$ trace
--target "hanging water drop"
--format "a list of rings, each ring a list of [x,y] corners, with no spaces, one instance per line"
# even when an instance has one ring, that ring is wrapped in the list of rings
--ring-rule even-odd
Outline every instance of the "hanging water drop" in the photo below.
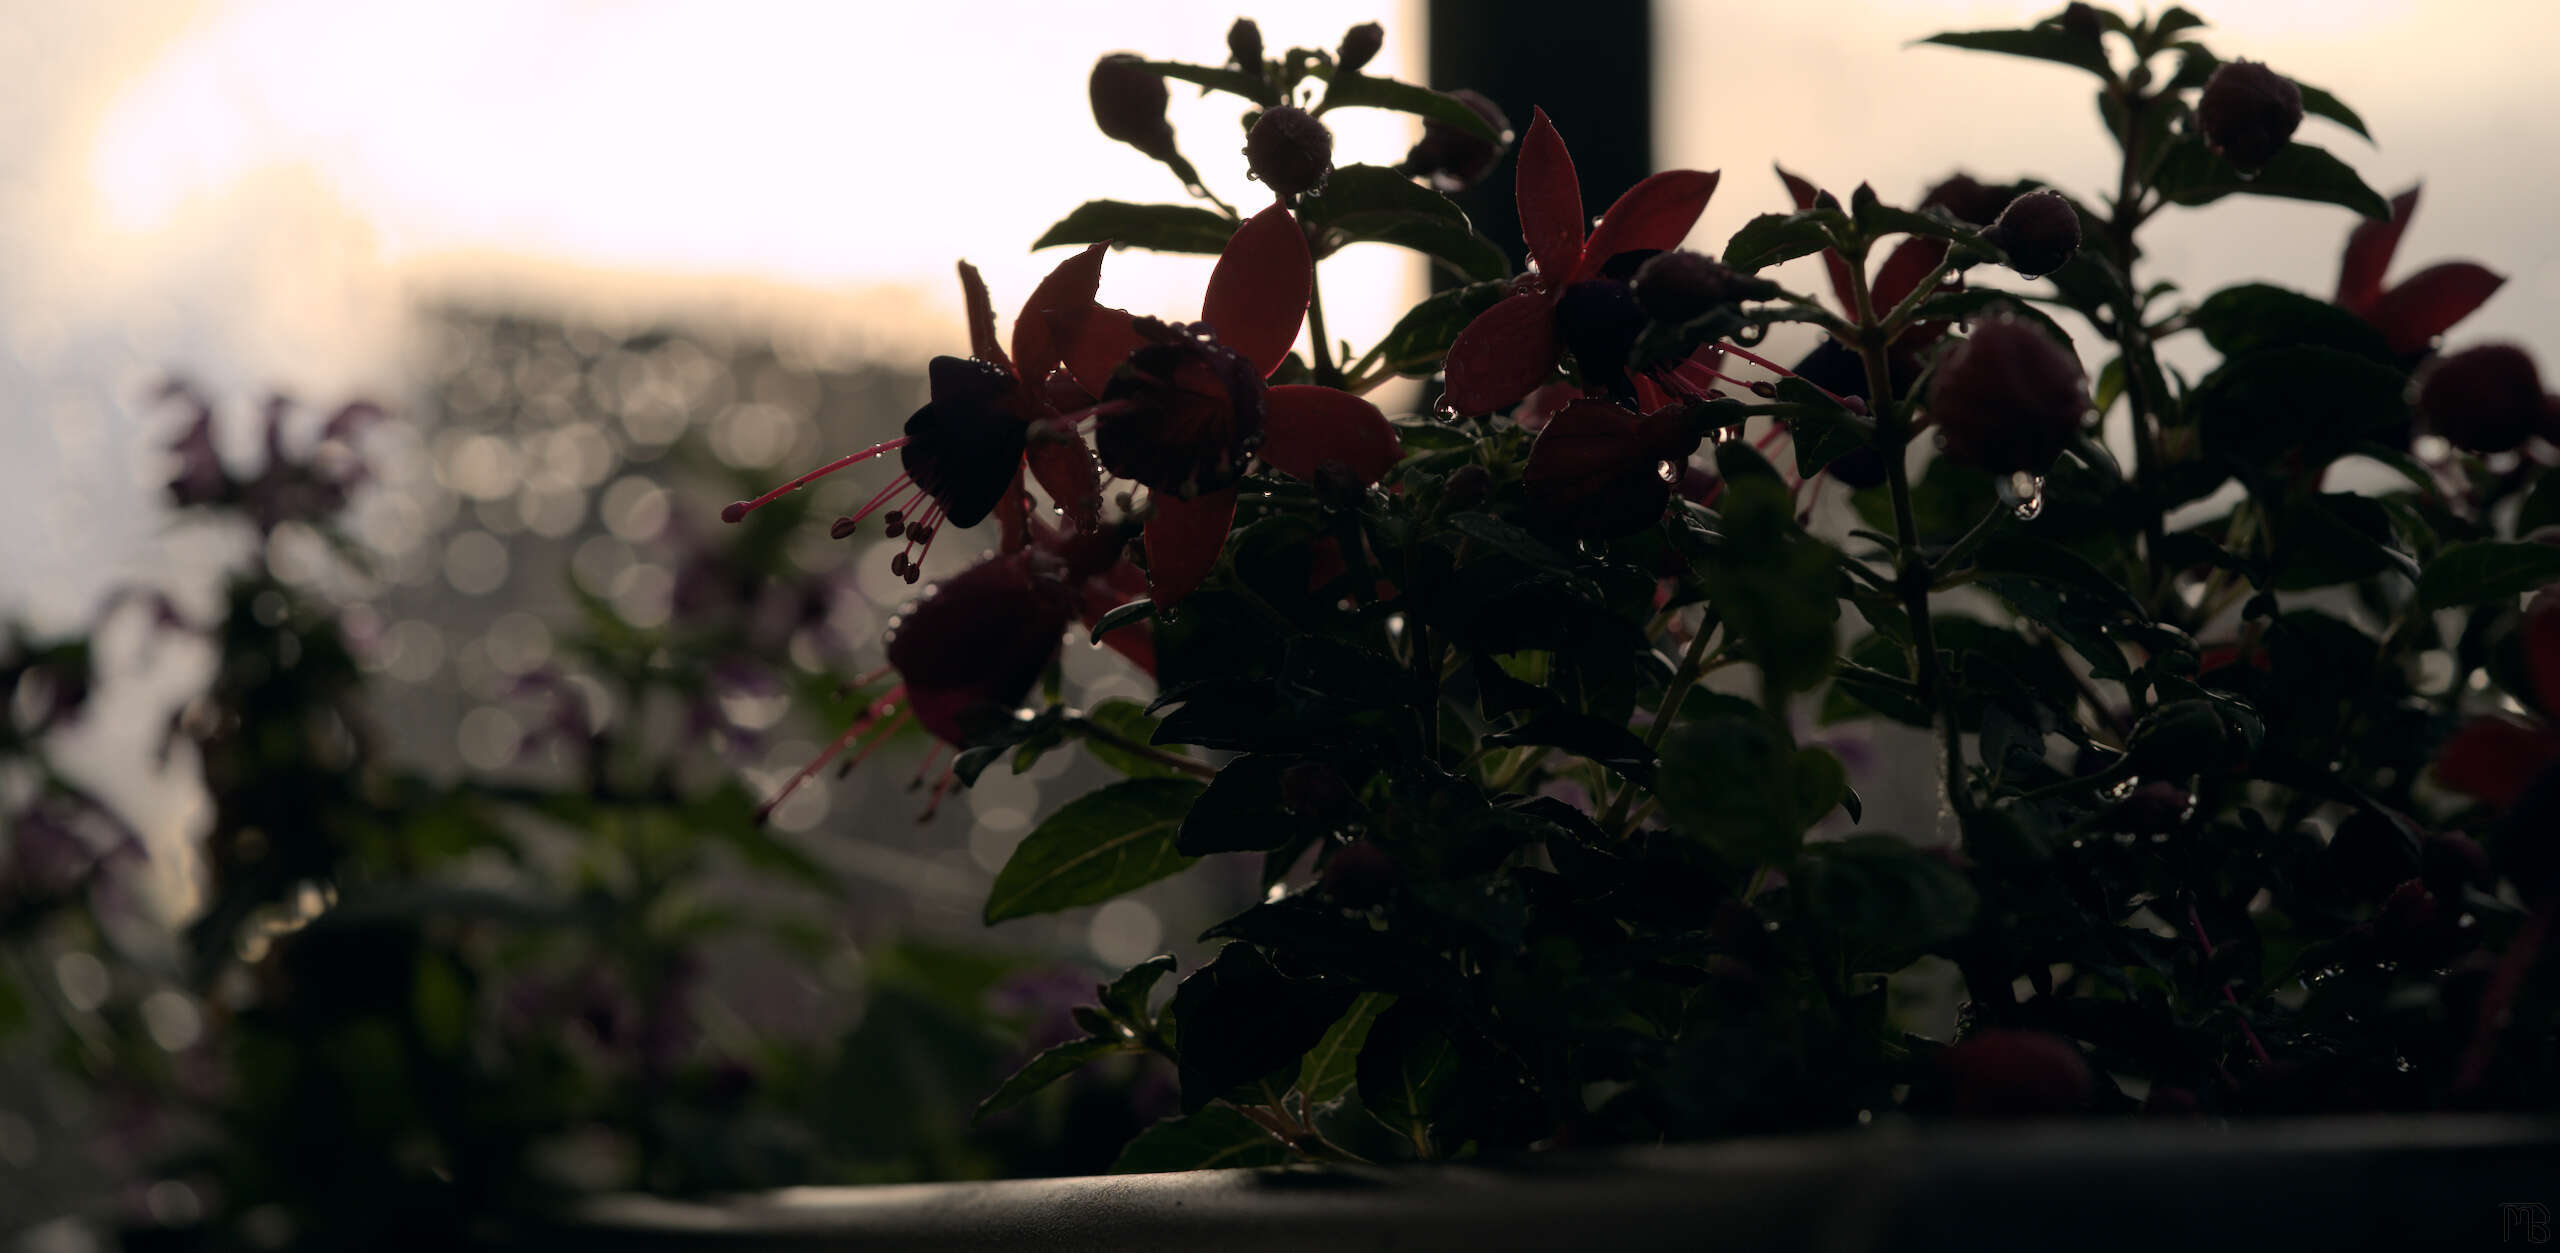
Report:
[[[2021,521],[2032,521],[2041,515],[2044,504],[2044,477],[2019,470],[1999,485],[1999,495],[2002,501],[2013,506],[2014,516]]]
[[[1719,428],[1712,432],[1712,441],[1718,445],[1734,443],[1744,439],[1745,428],[1741,423],[1735,425]]]
[[[2140,780],[2136,777],[2129,776],[2105,790],[2104,795],[2107,800],[2120,802],[2130,798],[2140,784]]]
[[[1456,406],[1444,394],[1434,402],[1432,413],[1434,418],[1443,423],[1454,423],[1460,420],[1461,416]]]

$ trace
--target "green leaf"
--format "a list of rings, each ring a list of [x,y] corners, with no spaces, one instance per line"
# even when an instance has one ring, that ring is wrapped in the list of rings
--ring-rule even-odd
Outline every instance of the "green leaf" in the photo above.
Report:
[[[2107,79],[2112,74],[2102,45],[2056,26],[2040,26],[2021,30],[1995,30],[1941,33],[1918,42],[2048,61],[2073,66]]]
[[[1511,137],[1497,133],[1481,115],[1457,98],[1431,89],[1362,73],[1343,74],[1333,67],[1319,64],[1310,67],[1309,75],[1330,83],[1317,112],[1346,107],[1371,107],[1413,114],[1438,121],[1497,144],[1507,144]]]
[[[1934,213],[1899,208],[1882,203],[1868,184],[1862,183],[1852,194],[1852,216],[1861,233],[1871,239],[1891,234],[1915,235],[1971,244],[1981,242],[1981,234],[1977,229]]]
[[[1166,61],[1143,62],[1145,68],[1161,76],[1240,96],[1267,107],[1283,103],[1267,80],[1260,74],[1227,67],[1213,67]]]
[[[2204,19],[2181,7],[2173,6],[2159,14],[2150,25],[2150,33],[2155,45],[2164,45],[2166,41],[2185,31],[2207,25]]]
[[[2361,117],[2331,93],[2297,80],[2296,86],[2300,93],[2305,112],[2310,115],[2322,117],[2341,125],[2372,143],[2372,137]]]
[[[1397,999],[1388,993],[1364,992],[1303,1058],[1297,1088],[1310,1107],[1330,1102],[1352,1089],[1356,1081],[1358,1060],[1376,1018]]]
[[[1277,755],[1248,755],[1231,761],[1218,771],[1182,822],[1176,846],[1183,855],[1194,857],[1226,852],[1267,851],[1282,847],[1312,824],[1284,811],[1281,777],[1304,759]]]
[[[2357,356],[2318,346],[2262,349],[2230,360],[2199,383],[2187,402],[2206,450],[2245,470],[2282,460],[2308,467],[2327,464],[2360,442],[2393,429],[2406,418],[2405,379],[2397,369]]]
[[[1420,1001],[1403,1001],[1384,1011],[1370,1029],[1357,1061],[1357,1084],[1363,1106],[1389,1126],[1412,1134],[1430,1119],[1435,1106],[1458,1072],[1458,1053],[1442,1017]]]
[[[1874,440],[1874,419],[1844,409],[1818,388],[1802,379],[1789,377],[1777,383],[1778,399],[1796,406],[1783,417],[1792,439],[1798,478],[1810,478],[1833,461],[1869,445]]]
[[[1126,1146],[1110,1169],[1113,1174],[1136,1174],[1279,1165],[1291,1160],[1291,1152],[1238,1110],[1221,1104],[1191,1115],[1166,1118],[1143,1131]]]
[[[1213,210],[1185,205],[1141,204],[1112,200],[1088,201],[1054,224],[1032,245],[1034,250],[1063,245],[1084,245],[1108,241],[1119,247],[1132,246],[1159,252],[1215,255],[1221,253],[1237,228],[1236,223]]]
[[[1434,294],[1409,310],[1359,365],[1364,371],[1373,358],[1397,374],[1423,378],[1438,373],[1451,344],[1471,321],[1508,295],[1508,282],[1478,282]]]
[[[1176,960],[1171,954],[1160,954],[1136,965],[1096,991],[1102,1008],[1120,1021],[1136,1024],[1149,1022],[1148,1003],[1153,987],[1176,968]]]
[[[1124,626],[1154,618],[1155,607],[1152,599],[1141,599],[1119,605],[1107,611],[1098,618],[1091,629],[1089,641],[1098,645],[1105,635]]]
[[[1851,972],[1899,970],[1933,947],[1965,933],[1979,902],[1978,894],[1962,872],[1895,835],[1869,834],[1809,846],[1799,866],[1804,904],[1821,931],[1841,944]]]
[[[995,880],[983,919],[988,923],[1100,903],[1182,870],[1193,861],[1175,850],[1175,835],[1185,814],[1204,789],[1196,782],[1172,779],[1132,779],[1104,787],[1068,803],[1025,838]]]
[[[2200,135],[2188,135],[2179,140],[2166,154],[2154,176],[2155,185],[2168,200],[2182,205],[2200,206],[2237,193],[2341,205],[2369,218],[2387,220],[2391,214],[2388,201],[2368,186],[2353,169],[2321,148],[2299,142],[2289,143],[2254,177],[2245,176],[2225,158],[2210,152]]]
[[[1087,712],[1086,721],[1132,744],[1147,745],[1151,743],[1160,720],[1146,713],[1144,706],[1134,701],[1114,699],[1105,701]],[[1130,778],[1180,779],[1190,777],[1187,773],[1095,737],[1086,736],[1086,748],[1096,760]]]
[[[1318,260],[1354,242],[1382,242],[1406,247],[1445,262],[1461,279],[1494,280],[1510,276],[1510,260],[1499,246],[1475,233],[1462,209],[1446,197],[1387,167],[1353,164],[1333,170],[1323,191],[1301,201],[1302,219],[1315,229]]]
[[[1178,1076],[1183,1110],[1193,1113],[1239,1087],[1298,1063],[1350,1006],[1356,994],[1350,985],[1329,979],[1296,979],[1280,974],[1254,944],[1228,943],[1211,962],[1182,980],[1170,1004],[1179,1048]]]
[[[2188,315],[2188,322],[2201,330],[2210,344],[2226,357],[2235,357],[2258,348],[2315,345],[2386,362],[2394,357],[2382,335],[2363,319],[2327,301],[2269,284],[2254,283],[2233,286],[2214,293]]]
[[[1729,239],[1724,251],[1724,264],[1746,274],[1833,246],[1832,227],[1844,220],[1837,211],[1816,208],[1787,214],[1766,214],[1755,217]]]
[[[977,1106],[973,1119],[982,1120],[989,1115],[1015,1106],[1049,1085],[1075,1072],[1096,1059],[1113,1054],[1134,1051],[1134,1046],[1127,1041],[1099,1038],[1085,1038],[1056,1045],[1038,1054],[1007,1078]]]
[[[1915,308],[1914,316],[1917,321],[1952,321],[1973,322],[1995,313],[2000,313],[2035,324],[2060,344],[2071,345],[2072,337],[2049,315],[2016,293],[1986,287],[1931,296]]]
[[[1838,766],[1801,758],[1781,727],[1748,706],[1734,701],[1722,712],[1688,721],[1670,733],[1660,747],[1662,766],[1654,789],[1672,823],[1738,867],[1782,863],[1795,855],[1805,831],[1838,801],[1831,773]],[[1816,803],[1822,811],[1807,812]]]
[[[2474,541],[2449,547],[2427,565],[2418,583],[2419,600],[2426,609],[2435,610],[2510,599],[2560,581],[2560,547],[2533,542]]]

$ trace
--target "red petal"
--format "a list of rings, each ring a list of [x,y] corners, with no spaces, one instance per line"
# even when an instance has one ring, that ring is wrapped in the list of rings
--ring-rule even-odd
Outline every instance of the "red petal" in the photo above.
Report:
[[[1568,149],[1542,109],[1538,109],[1519,149],[1515,198],[1528,253],[1552,286],[1561,286],[1579,269],[1584,250],[1585,227],[1577,176]]]
[[[1447,390],[1444,402],[1463,415],[1491,413],[1513,405],[1553,374],[1556,352],[1552,296],[1530,291],[1506,298],[1475,318],[1454,340],[1445,359]]]
[[[1063,355],[1066,368],[1077,384],[1092,396],[1099,398],[1116,370],[1143,341],[1134,329],[1132,315],[1115,308],[1093,305],[1076,315],[1048,314],[1049,329]]]
[[[957,266],[963,292],[971,344],[971,355],[980,360],[1011,370],[1011,363],[997,339],[994,315],[986,286],[976,268],[963,259]]]
[[[1143,529],[1151,596],[1159,607],[1174,605],[1194,591],[1216,565],[1235,512],[1238,489],[1232,487],[1187,501],[1165,494],[1153,497],[1155,513]]]
[[[2502,717],[2482,717],[2465,724],[2440,750],[2433,767],[2439,782],[2498,807],[2510,806],[2547,768],[2560,761],[2560,738],[2547,729]]]
[[[2505,283],[2505,277],[2471,262],[2452,262],[2427,267],[2383,293],[2366,317],[2384,333],[2394,352],[2417,352],[2488,300]]]
[[[1216,263],[1203,300],[1202,319],[1215,329],[1220,343],[1241,353],[1267,376],[1280,366],[1297,337],[1312,291],[1313,265],[1303,233],[1284,205],[1277,202],[1248,220],[1233,235]]]
[[[1069,423],[1045,423],[1031,431],[1024,453],[1030,472],[1080,532],[1092,529],[1098,520],[1101,503],[1101,483],[1095,459]]]
[[[1550,419],[1533,444],[1523,478],[1530,483],[1551,483],[1612,478],[1624,472],[1629,466],[1656,460],[1646,455],[1639,416],[1608,401],[1585,399],[1567,405]]]
[[[2336,303],[2356,313],[2367,314],[2381,295],[2383,277],[2395,253],[2401,237],[2417,207],[2420,188],[2414,187],[2392,198],[2390,218],[2380,221],[2361,219],[2351,233],[2342,255]]]
[[[1066,354],[1052,328],[1054,319],[1062,318],[1070,324],[1079,323],[1094,302],[1107,243],[1096,243],[1065,260],[1035,287],[1015,321],[1013,332],[1013,356],[1022,379],[1038,387],[1061,362]]]
[[[1842,313],[1855,316],[1852,274],[1844,258],[1835,250],[1825,248],[1821,253]],[[1774,167],[1787,188],[1798,211],[1813,208],[1820,191],[1810,182],[1779,167]]]
[[[1592,277],[1609,258],[1628,251],[1674,249],[1684,241],[1717,187],[1721,173],[1677,170],[1655,174],[1632,186],[1611,205],[1583,248],[1583,259],[1575,275],[1576,280]]]
[[[1318,467],[1326,461],[1341,462],[1366,485],[1375,485],[1402,457],[1402,448],[1392,425],[1375,406],[1362,398],[1330,388],[1304,385],[1286,385],[1269,388],[1264,441],[1258,452],[1263,461],[1301,480],[1313,480]]]
[[[2528,602],[2522,625],[2522,639],[2526,669],[2545,717],[2560,719],[2560,589],[2544,589]]]
[[[1948,246],[1945,240],[1911,236],[1899,244],[1876,272],[1871,288],[1871,297],[1879,318],[1895,307],[1922,283],[1932,281],[1943,268]]]

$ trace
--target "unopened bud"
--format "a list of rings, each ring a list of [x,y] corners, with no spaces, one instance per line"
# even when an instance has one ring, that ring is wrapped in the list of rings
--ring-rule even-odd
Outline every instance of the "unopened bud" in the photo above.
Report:
[[[1257,24],[1251,18],[1238,18],[1227,33],[1227,42],[1232,62],[1249,74],[1262,74],[1264,63],[1264,43]]]
[[[2078,429],[2090,406],[2078,357],[2032,324],[2003,316],[1979,323],[1971,336],[1951,350],[1940,364],[1929,391],[1929,414],[1939,429],[1946,453],[1960,463],[1997,474],[2044,472]]]
[[[2261,169],[2286,145],[2305,115],[2298,85],[2260,63],[2242,60],[2221,64],[2208,81],[2199,100],[2197,114],[2207,146],[2245,172]]]
[[[1336,66],[1344,73],[1356,73],[1372,61],[1382,46],[1384,35],[1382,26],[1374,21],[1352,27],[1345,34],[1336,52]]]
[[[1244,150],[1252,174],[1281,196],[1295,196],[1321,187],[1331,169],[1333,138],[1329,129],[1309,112],[1285,104],[1265,111],[1249,132]]]
[[[1656,254],[1634,272],[1634,295],[1648,317],[1660,323],[1686,323],[1717,308],[1747,299],[1770,299],[1778,289],[1768,281],[1740,274],[1712,258],[1685,249]]]
[[[2047,188],[2012,199],[1985,235],[2008,255],[2010,267],[2026,277],[2035,278],[2051,273],[2070,260],[2081,244],[2079,215],[2065,196]]]
[[[1490,490],[1491,473],[1481,464],[1469,463],[1452,472],[1444,483],[1443,504],[1452,512],[1473,509],[1482,502]]]
[[[1392,891],[1397,875],[1393,859],[1373,842],[1362,841],[1339,849],[1326,863],[1320,874],[1320,881],[1324,889],[1341,904],[1357,909],[1367,908],[1384,901]]]
[[[2546,403],[2535,362],[2523,349],[2507,344],[2490,344],[2471,348],[2437,359],[2418,382],[2417,409],[2428,428],[2460,448],[2477,453],[2503,452],[2515,448],[2542,425]]]
[[[1145,67],[1141,58],[1128,54],[1112,54],[1098,60],[1089,80],[1089,97],[1096,125],[1107,137],[1124,142],[1161,161],[1175,153],[1173,129],[1164,115],[1170,98],[1163,79]]]

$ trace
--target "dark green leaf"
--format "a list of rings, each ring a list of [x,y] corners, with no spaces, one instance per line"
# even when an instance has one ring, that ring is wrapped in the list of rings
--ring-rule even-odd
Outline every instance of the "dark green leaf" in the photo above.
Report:
[[[2307,466],[2324,465],[2361,443],[2406,421],[2405,378],[2393,367],[2324,347],[2289,347],[2260,350],[2228,361],[2199,384],[2187,402],[2207,450],[2243,471],[2280,462]]]
[[[1100,903],[1182,870],[1192,861],[1175,850],[1176,833],[1185,814],[1204,789],[1196,782],[1172,779],[1132,779],[1104,787],[1068,803],[1025,838],[997,877],[984,913],[987,923]]]
[[[1921,322],[1937,320],[1971,322],[1996,313],[2033,323],[2060,344],[2070,345],[2073,339],[2051,316],[2015,293],[1987,288],[1975,288],[1962,291],[1942,293],[1924,300],[1915,310],[1915,318]]]
[[[1130,1142],[1110,1168],[1113,1174],[1136,1174],[1278,1165],[1291,1160],[1291,1151],[1236,1109],[1217,1105],[1192,1115],[1167,1118],[1146,1129]]]
[[[981,1119],[1019,1104],[1050,1084],[1071,1074],[1093,1061],[1110,1054],[1132,1051],[1132,1046],[1125,1041],[1087,1037],[1054,1046],[1037,1055],[1010,1076],[978,1105],[974,1117]]]
[[[2162,194],[2174,203],[2197,207],[2237,193],[2341,205],[2371,219],[2389,219],[2388,201],[2366,185],[2353,169],[2319,147],[2296,142],[2288,144],[2254,177],[2245,176],[2226,159],[2211,152],[2200,136],[2188,135],[2177,142],[2164,157],[2153,179]]]
[[[1143,63],[1145,68],[1161,76],[1240,96],[1267,107],[1282,103],[1268,81],[1259,73],[1248,73],[1237,68],[1204,66],[1168,61],[1151,61]]]
[[[2372,137],[2363,120],[2350,108],[2330,92],[2296,80],[2296,86],[2300,92],[2304,109],[2307,114],[2325,118],[2343,126],[2370,142]]]
[[[1838,801],[1837,763],[1802,759],[1781,728],[1747,708],[1688,721],[1668,734],[1661,747],[1662,768],[1655,787],[1664,811],[1678,829],[1705,842],[1715,852],[1736,865],[1751,866],[1781,862],[1793,856],[1806,830]],[[1806,812],[1815,803],[1821,804],[1820,812]]]
[[[1458,1053],[1443,1018],[1420,1001],[1400,1001],[1377,1017],[1358,1056],[1357,1083],[1362,1102],[1370,1112],[1396,1129],[1409,1131],[1428,1122],[1440,1097],[1448,1090],[1458,1071]]]
[[[2104,78],[2111,73],[2102,45],[2055,25],[2016,30],[1995,30],[1941,33],[1919,42],[2042,60],[2073,66]]]
[[[1090,642],[1099,644],[1106,634],[1121,627],[1140,621],[1152,619],[1156,607],[1151,599],[1141,599],[1122,604],[1107,611],[1095,621],[1089,636]]]
[[[1135,1024],[1148,1021],[1148,1000],[1154,985],[1176,969],[1176,959],[1169,954],[1160,954],[1136,965],[1096,990],[1101,1007],[1119,1020]]]
[[[1979,899],[1969,880],[1946,862],[1894,835],[1870,834],[1809,846],[1800,865],[1804,906],[1841,945],[1852,972],[1900,970],[1932,947],[1962,934],[1970,924]]]
[[[1871,239],[1893,234],[1916,235],[1963,243],[1976,243],[1982,238],[1979,230],[1934,213],[1910,210],[1884,204],[1867,184],[1862,183],[1852,196],[1852,216],[1862,234]]]
[[[1086,721],[1130,744],[1150,745],[1160,721],[1146,713],[1143,706],[1134,701],[1115,699],[1102,702],[1086,713]],[[1130,778],[1187,778],[1187,773],[1089,734],[1085,740],[1087,750],[1099,761]]]
[[[1180,1050],[1179,1077],[1182,1107],[1189,1114],[1236,1089],[1299,1061],[1352,1004],[1356,992],[1347,984],[1325,979],[1294,979],[1280,974],[1253,944],[1230,943],[1209,963],[1181,981],[1170,1005]]]
[[[1397,998],[1381,992],[1368,992],[1362,994],[1304,1057],[1297,1088],[1310,1107],[1328,1102],[1348,1092],[1356,1083],[1357,1063],[1374,1021]]]
[[[1806,480],[1838,458],[1870,445],[1874,438],[1874,419],[1843,408],[1811,383],[1792,377],[1777,382],[1778,398],[1794,406],[1783,418],[1792,439],[1798,477]]]
[[[2324,347],[2386,362],[2394,357],[2382,335],[2363,319],[2327,301],[2268,284],[2244,284],[2217,291],[2188,315],[2189,322],[2203,332],[2209,343],[2226,357],[2234,357],[2258,348],[2296,346]]]
[[[1496,133],[1481,115],[1457,98],[1427,88],[1362,73],[1342,74],[1327,65],[1310,66],[1309,74],[1330,84],[1318,111],[1347,107],[1371,107],[1407,113],[1433,119],[1495,143],[1509,143],[1509,136]]]
[[[2430,610],[2482,604],[2510,599],[2560,581],[2560,547],[2533,542],[2474,541],[2449,547],[2426,566],[2418,587],[2420,603]]]
[[[1249,755],[1227,763],[1210,782],[1182,822],[1177,847],[1186,857],[1242,851],[1266,851],[1280,847],[1308,828],[1309,822],[1284,811],[1281,781],[1287,770],[1302,763],[1301,757]]]
[[[1211,210],[1186,205],[1140,204],[1110,200],[1087,201],[1048,229],[1033,245],[1034,250],[1062,245],[1083,245],[1108,241],[1119,247],[1133,246],[1157,252],[1217,255],[1223,250],[1236,229],[1236,223]]]
[[[1472,280],[1499,280],[1510,276],[1510,261],[1501,248],[1473,231],[1464,212],[1446,197],[1389,168],[1367,165],[1350,165],[1333,170],[1322,193],[1305,198],[1300,208],[1304,219],[1317,233],[1317,255],[1319,259],[1353,242],[1383,242],[1411,248],[1447,263],[1460,277]]]
[[[1537,713],[1519,728],[1486,736],[1483,743],[1495,746],[1543,745],[1561,748],[1583,758],[1606,765],[1641,781],[1652,777],[1654,757],[1650,749],[1621,722],[1559,709]]]
[[[1724,252],[1724,262],[1732,268],[1746,274],[1833,246],[1829,227],[1842,221],[1838,211],[1815,209],[1786,214],[1766,214],[1755,217],[1729,239]]]

